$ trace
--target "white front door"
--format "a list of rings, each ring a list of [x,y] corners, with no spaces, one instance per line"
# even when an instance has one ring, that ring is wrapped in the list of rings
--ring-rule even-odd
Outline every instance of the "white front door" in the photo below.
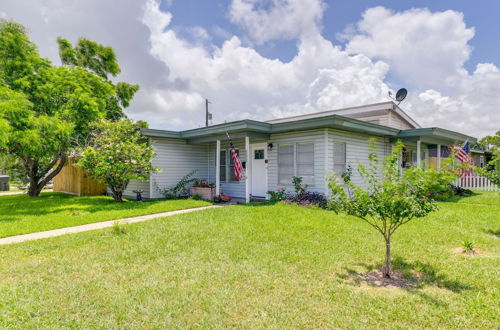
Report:
[[[251,145],[251,155],[252,159],[251,168],[251,192],[252,196],[265,198],[267,194],[267,144],[265,143]]]

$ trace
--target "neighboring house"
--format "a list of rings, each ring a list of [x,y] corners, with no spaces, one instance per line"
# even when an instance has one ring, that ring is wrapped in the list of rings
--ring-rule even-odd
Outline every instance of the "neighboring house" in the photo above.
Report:
[[[395,141],[399,139],[406,143],[402,159],[402,166],[430,164],[429,158],[439,165],[449,146],[466,141],[476,142],[475,138],[460,133],[438,128],[422,128],[393,102],[376,104],[266,121],[244,120],[182,131],[143,129],[143,134],[151,138],[156,154],[153,165],[160,168],[161,172],[153,174],[147,182],[131,181],[125,195],[133,197],[133,190],[142,189],[144,198],[161,198],[157,188],[173,187],[181,177],[196,169],[195,177],[216,184],[217,193],[222,192],[230,196],[249,201],[251,197],[267,198],[267,191],[282,188],[292,191],[291,177],[300,175],[313,191],[328,193],[325,177],[334,174],[342,174],[349,163],[353,168],[353,182],[363,184],[357,172],[357,162],[367,163],[369,139],[376,138],[380,158],[389,154]],[[246,170],[246,180],[234,181],[227,132],[231,136]]]

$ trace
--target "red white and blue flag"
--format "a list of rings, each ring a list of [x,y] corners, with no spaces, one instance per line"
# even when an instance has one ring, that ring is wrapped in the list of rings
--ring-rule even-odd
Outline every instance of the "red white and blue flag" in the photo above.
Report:
[[[233,143],[229,137],[229,134],[227,134],[229,139],[231,157],[233,162],[234,168],[234,179],[238,181],[242,180],[243,178],[243,167]]]
[[[467,166],[467,169],[463,170],[461,170],[461,176],[462,178],[472,174],[473,171],[471,167],[471,159],[469,153],[470,155],[470,146],[468,141],[466,141],[462,147],[458,149],[456,153],[455,154],[455,159],[456,157],[459,161]]]

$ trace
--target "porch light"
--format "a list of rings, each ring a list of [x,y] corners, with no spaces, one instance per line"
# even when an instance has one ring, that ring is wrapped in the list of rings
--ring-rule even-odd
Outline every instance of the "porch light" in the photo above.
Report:
[[[273,143],[268,143],[268,151],[271,151],[273,148]]]

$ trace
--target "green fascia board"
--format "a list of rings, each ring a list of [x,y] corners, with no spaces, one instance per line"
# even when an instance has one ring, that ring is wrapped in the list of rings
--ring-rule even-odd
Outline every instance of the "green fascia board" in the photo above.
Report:
[[[155,129],[144,128],[140,128],[143,135],[151,137],[170,138],[175,138],[180,139],[182,138],[180,132],[176,131],[171,131]]]
[[[372,123],[362,121],[337,115],[331,115],[329,116],[319,117],[287,122],[272,124],[272,131],[273,134],[316,129],[325,128],[330,128],[363,133],[371,135],[384,136],[396,136],[400,130],[393,128]]]
[[[211,136],[224,135],[228,132],[251,132],[270,133],[271,128],[271,124],[252,120],[243,120],[239,121],[224,123],[206,127],[188,130],[180,132],[182,138],[188,139],[206,136]]]
[[[456,142],[462,143],[467,141],[475,143],[478,140],[474,137],[470,136],[460,133],[436,127],[431,128],[421,128],[417,129],[401,130],[397,137],[405,141],[417,141],[419,140],[425,143],[432,144],[452,144]]]

